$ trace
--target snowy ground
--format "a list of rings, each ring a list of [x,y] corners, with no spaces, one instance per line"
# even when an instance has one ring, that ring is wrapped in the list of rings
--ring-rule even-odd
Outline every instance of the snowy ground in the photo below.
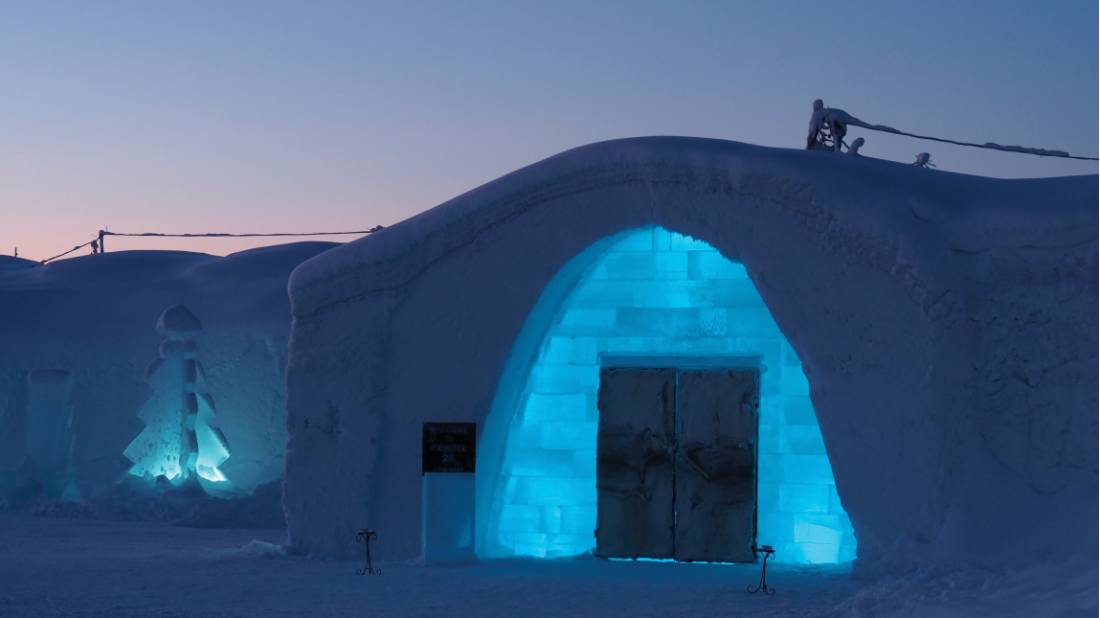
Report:
[[[159,523],[90,521],[0,514],[0,616],[442,616],[777,616],[1096,616],[1096,571],[1051,589],[1054,580],[1041,574],[918,576],[875,582],[857,580],[842,571],[769,570],[769,581],[780,590],[774,597],[747,594],[744,586],[757,580],[759,567],[610,562],[595,560],[543,562],[492,562],[460,567],[427,567],[404,564],[383,564],[381,576],[356,576],[357,563],[264,554],[272,546],[250,541],[280,542],[282,530],[218,530],[181,528]]]

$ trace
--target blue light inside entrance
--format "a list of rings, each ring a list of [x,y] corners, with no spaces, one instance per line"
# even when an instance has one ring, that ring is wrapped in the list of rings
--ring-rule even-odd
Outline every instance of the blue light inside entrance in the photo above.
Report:
[[[758,476],[758,543],[775,546],[779,562],[810,564],[846,563],[855,557],[856,541],[849,519],[841,506],[799,358],[778,328],[742,265],[727,259],[709,244],[660,228],[646,228],[623,234],[591,265],[557,311],[531,369],[510,426],[489,513],[486,556],[568,557],[593,551],[597,501],[596,483],[597,395],[601,358],[612,356],[681,357],[759,357],[762,363]]]

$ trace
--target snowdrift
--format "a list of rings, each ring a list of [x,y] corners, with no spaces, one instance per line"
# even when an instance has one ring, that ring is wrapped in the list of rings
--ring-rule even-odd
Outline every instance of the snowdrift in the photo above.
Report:
[[[168,308],[183,304],[202,324],[192,339],[204,372],[205,389],[217,404],[217,419],[232,452],[221,468],[229,482],[218,486],[230,495],[251,493],[257,486],[281,479],[285,440],[284,373],[290,316],[286,288],[288,274],[300,262],[334,246],[330,243],[298,243],[241,252],[222,258],[196,253],[161,251],[126,251],[79,257],[39,266],[21,259],[0,261],[0,498],[90,500],[107,492],[133,465],[122,453],[145,426],[136,413],[156,397],[156,383],[146,383],[146,368],[158,358],[164,336],[157,333],[158,318]]]
[[[519,170],[390,228],[308,260],[291,275],[292,330],[287,382],[289,440],[284,501],[293,548],[323,555],[357,556],[354,531],[367,526],[379,531],[375,551],[386,557],[414,557],[420,553],[419,438],[422,421],[447,419],[479,422],[479,469],[499,458],[502,438],[489,417],[507,371],[524,360],[524,326],[550,282],[571,260],[602,240],[629,229],[658,226],[705,241],[744,266],[780,328],[801,359],[839,493],[859,541],[857,564],[868,569],[959,564],[992,566],[1078,557],[1095,566],[1097,535],[1097,177],[1091,176],[1027,180],[1000,180],[941,172],[859,157],[769,148],[707,139],[656,137],[611,141],[577,148]],[[479,477],[478,526],[483,523],[483,486]]]

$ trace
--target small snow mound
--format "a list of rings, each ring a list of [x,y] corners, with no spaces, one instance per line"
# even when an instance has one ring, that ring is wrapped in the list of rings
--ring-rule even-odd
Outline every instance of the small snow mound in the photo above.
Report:
[[[338,246],[340,243],[324,242],[299,242],[255,248],[230,254],[220,259],[196,264],[191,270],[191,274],[200,279],[211,280],[250,280],[270,276],[275,273],[290,272],[299,264],[305,260]]]
[[[1088,565],[1072,564],[1024,565],[1009,569],[987,570],[968,568],[918,570],[902,575],[869,582],[851,597],[822,613],[826,616],[874,616],[878,617],[927,616],[959,618],[1025,616],[1055,616],[1059,618],[1072,618],[1097,615],[1096,594],[1096,570]]]
[[[41,269],[40,276],[49,282],[83,288],[91,287],[112,289],[141,287],[167,281],[198,264],[220,260],[216,257],[201,253],[181,251],[131,250],[73,257],[50,262]]]
[[[213,498],[200,502],[186,514],[174,522],[176,526],[196,528],[285,528],[285,521],[282,505],[282,482],[275,481],[257,487],[251,495],[228,499]]]
[[[176,305],[164,311],[158,320],[156,327],[157,332],[167,337],[174,335],[191,335],[202,330],[201,323],[188,308],[182,305]]]
[[[245,545],[233,551],[234,555],[253,558],[275,558],[284,557],[288,554],[285,546],[254,539]]]
[[[14,269],[29,268],[35,266],[37,263],[33,261],[11,256],[0,256],[0,270],[9,269]]]

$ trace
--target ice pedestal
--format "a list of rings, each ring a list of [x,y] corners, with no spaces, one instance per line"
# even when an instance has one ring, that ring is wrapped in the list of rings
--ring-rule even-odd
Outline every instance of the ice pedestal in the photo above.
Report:
[[[422,548],[425,562],[430,564],[469,561],[474,559],[474,504],[475,476],[471,473],[427,473],[422,476]]]

